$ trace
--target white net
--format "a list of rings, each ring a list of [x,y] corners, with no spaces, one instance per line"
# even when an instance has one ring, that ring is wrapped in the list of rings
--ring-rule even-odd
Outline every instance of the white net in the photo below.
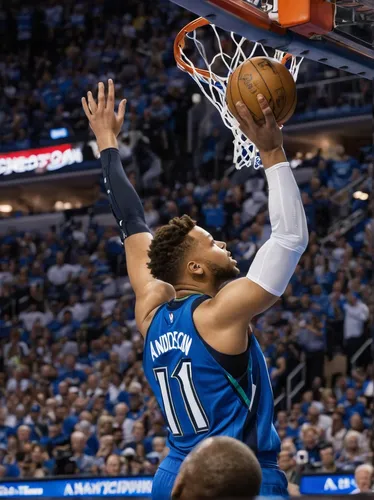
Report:
[[[191,68],[190,74],[204,94],[219,112],[225,126],[231,130],[233,134],[234,156],[233,160],[237,169],[251,165],[256,169],[261,167],[261,162],[256,147],[247,137],[243,135],[235,118],[230,112],[225,99],[227,84],[229,77],[240,64],[261,52],[264,56],[269,56],[265,48],[258,42],[252,43],[243,37],[239,37],[232,32],[220,36],[217,26],[208,23],[205,28],[199,28],[186,34],[187,38],[193,42],[195,47],[195,54],[187,55],[188,49],[180,47],[180,56],[184,64]],[[289,70],[296,81],[302,59],[291,55]],[[287,53],[276,50],[272,56],[280,62],[286,57]],[[212,37],[207,36],[206,31],[210,28],[215,38],[214,50],[212,52]],[[229,53],[224,51],[226,46],[230,48]],[[182,64],[178,64],[181,70],[185,70]],[[203,62],[205,66],[202,71],[200,66]],[[206,50],[209,44],[210,51]],[[217,71],[224,75],[219,75]]]

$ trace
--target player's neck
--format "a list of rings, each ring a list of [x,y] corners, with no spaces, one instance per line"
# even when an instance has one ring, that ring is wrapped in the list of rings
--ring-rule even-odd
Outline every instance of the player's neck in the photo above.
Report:
[[[181,298],[190,295],[197,294],[208,295],[212,297],[216,295],[218,291],[214,286],[206,284],[199,283],[199,285],[189,284],[183,283],[185,284],[179,284],[174,286],[176,294],[176,298]]]

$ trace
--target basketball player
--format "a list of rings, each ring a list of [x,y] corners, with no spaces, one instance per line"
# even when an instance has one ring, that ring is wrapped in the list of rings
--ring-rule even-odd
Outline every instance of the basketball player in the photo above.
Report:
[[[113,213],[123,236],[129,277],[136,296],[136,319],[138,328],[144,338],[144,371],[168,423],[170,453],[160,466],[154,479],[152,495],[153,500],[169,499],[181,464],[190,451],[206,437],[218,435],[234,437],[247,444],[255,452],[262,469],[262,484],[260,494],[264,496],[287,496],[287,480],[277,465],[277,454],[280,448],[280,441],[273,425],[273,397],[265,360],[255,336],[251,335],[248,326],[252,318],[271,307],[283,293],[308,242],[307,225],[299,191],[282,147],[282,133],[266,100],[259,94],[258,99],[265,118],[265,125],[256,125],[244,104],[237,103],[241,130],[259,149],[269,188],[269,212],[272,228],[271,238],[258,251],[246,277],[234,280],[239,271],[224,242],[214,240],[210,234],[186,216],[174,219],[158,230],[153,238],[145,222],[142,204],[121,165],[116,139],[123,123],[126,100],[120,102],[117,115],[114,110],[114,85],[110,79],[106,99],[104,83],[99,83],[97,103],[90,92],[81,102],[97,141],[100,152],[105,184]]]
[[[172,500],[238,499],[249,500],[257,496],[260,490],[262,475],[259,463],[252,451],[245,445],[238,440],[225,436],[207,438],[193,450],[183,462],[175,482],[172,493]]]

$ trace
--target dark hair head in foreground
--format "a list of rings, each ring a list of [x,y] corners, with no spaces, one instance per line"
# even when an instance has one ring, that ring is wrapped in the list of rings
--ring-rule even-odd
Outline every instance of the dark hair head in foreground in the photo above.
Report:
[[[205,440],[190,453],[183,463],[176,480],[172,493],[172,500],[179,500],[230,499],[239,499],[248,500],[257,496],[260,490],[262,475],[259,463],[252,451],[244,444],[230,437],[213,437]]]

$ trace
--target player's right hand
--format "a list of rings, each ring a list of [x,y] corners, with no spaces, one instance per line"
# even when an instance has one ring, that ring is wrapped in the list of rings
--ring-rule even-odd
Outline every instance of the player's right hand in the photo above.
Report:
[[[282,132],[267,101],[263,95],[259,94],[257,97],[258,101],[265,118],[264,124],[257,124],[254,120],[250,112],[244,104],[244,103],[240,101],[235,104],[240,118],[239,122],[241,131],[255,144],[260,153],[268,153],[283,147],[283,137]]]
[[[115,92],[113,80],[109,79],[108,84],[107,99],[105,93],[105,86],[103,82],[99,82],[98,87],[98,96],[97,103],[90,91],[87,94],[87,100],[84,96],[82,99],[82,105],[87,118],[99,144],[101,150],[100,143],[108,142],[111,136],[117,137],[122,127],[124,119],[126,106],[126,99],[123,99],[119,104],[117,114],[114,109],[115,101]]]

